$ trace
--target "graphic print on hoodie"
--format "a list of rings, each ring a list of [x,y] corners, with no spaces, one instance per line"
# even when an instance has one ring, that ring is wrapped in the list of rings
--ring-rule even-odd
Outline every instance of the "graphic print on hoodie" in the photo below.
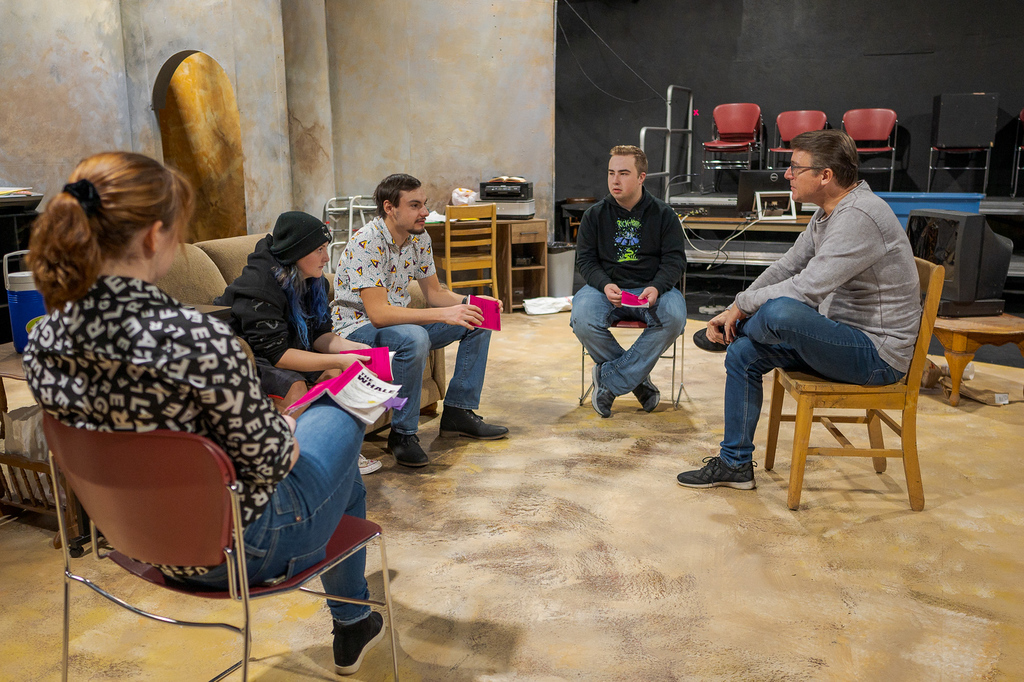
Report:
[[[642,224],[637,218],[630,217],[617,219],[617,228],[614,240],[618,262],[632,262],[640,260],[638,254]]]

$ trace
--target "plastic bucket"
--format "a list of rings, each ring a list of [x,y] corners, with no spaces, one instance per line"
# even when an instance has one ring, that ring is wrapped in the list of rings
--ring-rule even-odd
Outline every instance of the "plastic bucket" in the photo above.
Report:
[[[548,297],[565,297],[573,295],[573,289],[576,248],[574,244],[563,242],[549,244],[547,253]]]
[[[28,271],[10,271],[10,260],[17,258],[20,266],[23,262],[23,257],[29,251],[16,251],[5,255],[3,261],[3,271],[10,315],[14,348],[17,353],[22,353],[28,340],[28,334],[39,319],[46,315],[46,311],[42,295],[35,287],[32,273]]]

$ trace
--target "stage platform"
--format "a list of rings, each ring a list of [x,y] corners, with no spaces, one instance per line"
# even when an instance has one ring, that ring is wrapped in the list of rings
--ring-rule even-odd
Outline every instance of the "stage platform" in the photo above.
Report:
[[[696,192],[670,196],[669,204],[678,210],[691,210],[701,208],[714,209],[716,213],[721,213],[725,209],[735,209],[737,197],[735,193],[728,193],[718,192],[703,194]],[[992,196],[981,199],[979,212],[986,215],[1007,216],[1024,216],[1024,197]],[[802,204],[802,212],[812,212],[816,207],[812,204]],[[942,193],[935,193],[940,200]]]

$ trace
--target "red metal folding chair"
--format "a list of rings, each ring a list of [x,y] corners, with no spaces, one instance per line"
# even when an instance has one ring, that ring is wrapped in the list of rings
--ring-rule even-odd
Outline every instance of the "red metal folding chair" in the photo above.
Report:
[[[790,143],[794,137],[805,132],[824,130],[827,126],[827,117],[824,112],[816,110],[795,110],[780,113],[776,118],[777,140],[775,146],[769,149],[769,167],[774,169],[783,155],[793,154]]]
[[[243,658],[212,679],[219,680],[241,667],[243,680],[247,680],[251,644],[249,599],[298,590],[332,600],[384,608],[391,636],[394,676],[398,680],[396,635],[393,624],[387,562],[381,527],[371,522],[345,515],[329,541],[325,559],[294,577],[269,586],[249,586],[239,505],[241,487],[229,457],[212,441],[192,433],[158,430],[144,433],[95,431],[65,426],[49,415],[44,416],[44,429],[49,447],[51,472],[55,482],[59,469],[90,518],[92,545],[98,559],[107,558],[138,577],[163,588],[197,597],[240,601],[244,623],[242,627],[227,623],[181,621],[144,611],[113,595],[86,578],[72,572],[64,520],[58,516],[64,551],[64,603],[62,679],[67,681],[69,653],[70,589],[72,582],[82,583],[111,601],[139,615],[162,622],[186,626],[224,628],[243,636]],[[385,601],[350,599],[329,595],[304,587],[306,583],[359,551],[375,538],[379,539]],[[171,581],[151,564],[182,566],[215,566],[228,563],[229,590],[225,591],[206,590]],[[115,550],[103,555],[98,550],[96,527]]]
[[[897,115],[894,110],[882,108],[851,109],[843,115],[843,129],[849,134],[856,144],[858,155],[876,155],[888,153],[890,157],[889,174],[889,192],[893,189],[895,163]]]

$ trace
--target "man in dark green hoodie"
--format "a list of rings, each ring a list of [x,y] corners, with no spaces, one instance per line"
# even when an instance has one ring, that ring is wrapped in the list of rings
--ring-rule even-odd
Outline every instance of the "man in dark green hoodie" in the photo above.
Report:
[[[648,413],[660,403],[660,392],[648,377],[659,357],[673,344],[685,325],[686,309],[684,297],[675,287],[681,277],[686,264],[682,231],[678,217],[672,209],[643,188],[647,167],[646,155],[638,147],[622,145],[611,148],[608,170],[609,195],[586,211],[581,222],[577,244],[577,267],[587,284],[574,295],[570,324],[575,334],[594,360],[592,406],[603,417],[610,417],[612,403],[617,396],[632,392]],[[628,350],[624,350],[608,329],[613,323],[627,320],[644,321],[648,326]],[[640,303],[622,300],[624,291],[637,297]]]

